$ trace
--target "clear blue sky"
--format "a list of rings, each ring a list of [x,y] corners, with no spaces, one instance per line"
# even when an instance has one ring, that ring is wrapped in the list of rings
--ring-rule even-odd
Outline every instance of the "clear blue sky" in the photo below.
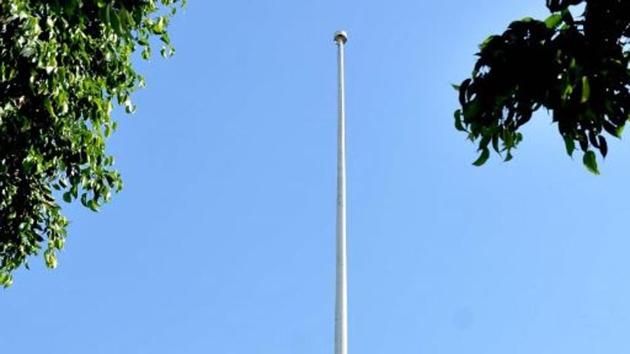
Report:
[[[630,177],[630,143],[614,143],[598,178],[565,155],[562,141],[544,113],[525,129],[525,139],[513,162],[505,164],[494,157],[485,168],[473,168],[474,146],[453,129],[452,113],[458,103],[450,84],[461,81],[471,70],[477,45],[490,33],[502,31],[511,20],[527,16],[545,16],[544,0],[421,1],[405,0],[373,1],[211,1],[191,0],[185,13],[176,18],[171,29],[178,54],[172,59],[138,63],[149,85],[135,97],[139,110],[133,117],[119,116],[120,129],[110,142],[126,187],[99,215],[74,207],[65,207],[72,220],[69,239],[56,271],[45,270],[40,258],[31,260],[32,271],[18,271],[14,287],[0,293],[0,353],[100,354],[169,354],[173,353],[262,354],[323,354],[333,350],[336,100],[334,31],[343,27],[351,33],[347,53],[349,181],[350,309],[350,351],[362,354],[485,354],[630,353],[630,248],[628,188]]]

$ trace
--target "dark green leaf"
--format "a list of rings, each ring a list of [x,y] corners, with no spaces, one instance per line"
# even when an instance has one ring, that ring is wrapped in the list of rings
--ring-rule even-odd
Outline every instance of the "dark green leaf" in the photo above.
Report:
[[[601,153],[604,158],[607,156],[608,152],[608,145],[606,139],[602,136],[600,134],[599,139],[599,148]]]
[[[497,142],[502,150],[510,153],[522,140],[521,129],[541,108],[551,114],[565,143],[566,152],[571,156],[578,145],[586,154],[585,163],[592,172],[597,172],[597,162],[594,156],[596,148],[606,157],[609,147],[605,138],[600,137],[603,130],[619,138],[630,111],[630,49],[627,44],[630,40],[629,1],[561,0],[548,0],[547,5],[551,12],[543,21],[530,18],[512,22],[502,34],[491,35],[480,47],[471,75],[463,80],[458,93],[462,124],[467,130],[467,137],[481,148],[491,146],[497,151]],[[576,19],[571,13],[580,14]],[[479,162],[485,162],[486,155]]]
[[[97,203],[93,200],[89,200],[87,203],[88,208],[95,212],[97,212],[99,211],[99,207]]]
[[[461,111],[459,110],[457,110],[454,115],[455,119],[455,126],[457,130],[462,131],[466,131],[466,130],[463,125],[461,119]]]
[[[599,175],[599,173],[596,156],[594,152],[592,151],[588,151],[584,153],[583,162],[588,171],[589,171],[594,174]]]
[[[490,155],[490,152],[488,148],[483,148],[481,153],[477,160],[472,164],[478,167],[484,165],[488,159]]]
[[[582,90],[581,103],[587,103],[590,97],[590,88],[589,79],[585,76],[583,76],[582,79]]]
[[[570,137],[566,136],[564,137],[563,137],[565,144],[566,151],[568,155],[572,157],[573,153],[575,150],[575,143],[573,139]]]

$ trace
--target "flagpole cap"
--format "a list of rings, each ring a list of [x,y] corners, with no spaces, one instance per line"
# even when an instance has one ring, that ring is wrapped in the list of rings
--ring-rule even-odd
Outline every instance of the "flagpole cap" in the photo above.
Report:
[[[336,31],[334,35],[334,41],[338,43],[344,44],[347,42],[348,38],[347,32],[345,31]]]

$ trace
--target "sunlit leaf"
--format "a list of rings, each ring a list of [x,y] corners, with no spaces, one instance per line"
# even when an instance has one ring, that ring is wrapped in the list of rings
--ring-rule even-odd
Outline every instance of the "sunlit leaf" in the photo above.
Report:
[[[57,267],[57,250],[62,249],[65,242],[68,222],[57,199],[70,203],[78,199],[82,205],[94,211],[99,210],[124,185],[107,150],[107,139],[116,129],[113,113],[123,111],[113,109],[116,101],[128,114],[136,110],[131,99],[133,93],[145,83],[134,67],[134,51],[147,60],[150,55],[152,37],[157,37],[167,49],[167,57],[174,53],[167,31],[173,8],[183,5],[185,0],[134,1],[104,0],[32,1],[10,0],[0,2],[0,148],[0,272],[0,285],[9,286],[13,280],[13,271],[26,264],[28,257],[42,253],[47,267]]]

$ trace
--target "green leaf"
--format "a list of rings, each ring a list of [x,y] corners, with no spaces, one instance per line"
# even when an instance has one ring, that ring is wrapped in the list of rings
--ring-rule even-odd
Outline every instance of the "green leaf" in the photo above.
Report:
[[[621,138],[625,127],[625,124],[623,124],[618,127],[617,127],[616,131],[616,135],[615,136],[619,138]]]
[[[44,254],[45,262],[47,267],[51,269],[55,269],[57,266],[57,259],[54,250],[50,249],[48,249]]]
[[[145,60],[148,60],[150,58],[151,54],[151,47],[149,46],[145,46],[141,53],[141,57]]]
[[[486,38],[479,46],[480,49],[483,50],[487,47],[490,42],[496,38],[498,37],[493,35]]]
[[[62,250],[64,247],[64,245],[65,243],[63,238],[55,238],[53,242],[52,243],[54,248],[58,250]]]
[[[512,149],[515,145],[514,144],[514,133],[506,129],[505,131],[504,129],[503,139],[505,148],[508,150]]]
[[[87,203],[88,208],[95,212],[97,212],[99,211],[99,207],[97,203],[93,200],[89,200]]]
[[[600,152],[605,159],[608,153],[608,145],[606,140],[605,137],[600,135],[599,138],[599,148]]]
[[[488,159],[490,155],[490,152],[488,148],[483,148],[481,153],[477,160],[473,163],[474,166],[478,166],[479,167],[485,164]]]
[[[468,120],[472,120],[477,119],[477,118],[480,113],[482,109],[481,104],[479,100],[475,100],[465,105],[462,112],[465,119]]]
[[[558,13],[557,13],[548,17],[545,21],[547,28],[551,29],[555,29],[561,23],[563,18],[562,14]]]
[[[574,90],[573,86],[570,84],[566,84],[566,85],[563,91],[562,98],[564,101],[569,100]]]
[[[584,76],[582,78],[582,90],[581,103],[587,103],[590,97],[590,86],[588,77]]]
[[[101,8],[105,6],[105,19],[107,24],[109,25],[111,22],[111,4],[109,4],[105,5],[105,2],[101,0],[98,0],[98,7]]]
[[[0,285],[1,285],[5,288],[7,288],[11,286],[13,282],[13,278],[12,278],[11,274],[8,273],[3,271],[0,271]]]
[[[500,154],[499,141],[499,135],[500,134],[496,133],[492,135],[492,146],[495,151],[496,152]]]
[[[455,122],[455,128],[459,131],[467,132],[465,131],[467,131],[464,127],[461,120],[461,112],[460,110],[456,110],[454,114]]]
[[[51,102],[50,99],[46,98],[43,101],[45,107],[47,112],[49,113],[51,117],[56,118],[56,114],[55,113]]]
[[[600,173],[598,169],[597,161],[596,156],[594,152],[589,150],[585,153],[583,158],[583,162],[588,171],[596,175],[599,175]]]
[[[575,142],[572,137],[567,136],[565,136],[563,137],[567,154],[572,157],[573,153],[575,150]]]
[[[71,203],[72,201],[72,196],[71,192],[67,192],[63,193],[63,200],[68,203]]]

